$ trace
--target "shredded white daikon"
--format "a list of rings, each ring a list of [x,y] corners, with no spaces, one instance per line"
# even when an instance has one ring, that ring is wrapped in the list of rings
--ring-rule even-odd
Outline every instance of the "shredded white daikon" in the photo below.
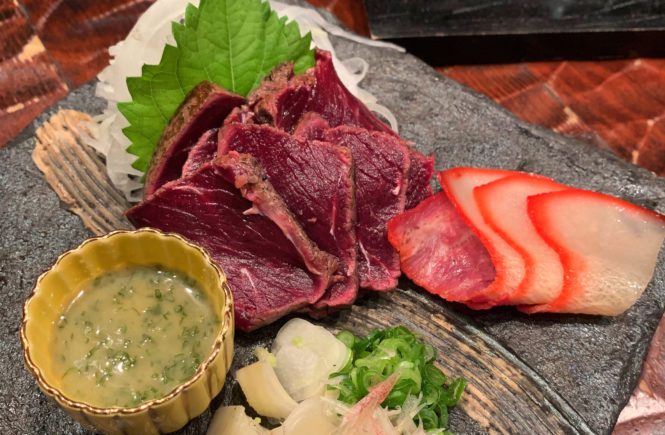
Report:
[[[141,172],[130,166],[136,158],[125,150],[131,144],[121,130],[129,124],[117,108],[117,103],[130,100],[130,96],[126,83],[126,78],[140,75],[143,64],[157,64],[160,60],[165,44],[175,44],[171,31],[171,22],[182,20],[188,2],[198,6],[198,0],[158,0],[141,16],[127,37],[109,50],[112,59],[110,65],[98,75],[99,82],[95,94],[107,100],[108,104],[103,114],[94,118],[93,125],[89,126],[91,134],[84,140],[99,152],[105,156],[108,175],[115,186],[124,193],[128,201],[140,201],[142,185],[140,181]],[[389,109],[379,104],[376,97],[357,86],[364,77],[369,66],[365,60],[357,57],[341,61],[335,54],[334,48],[329,38],[329,34],[342,37],[365,45],[386,47],[402,51],[401,47],[360,37],[326,21],[319,13],[312,9],[289,5],[275,1],[270,1],[272,8],[279,14],[297,22],[303,35],[311,31],[314,46],[332,53],[334,66],[341,80],[350,91],[373,111],[384,117],[397,132],[397,121]]]

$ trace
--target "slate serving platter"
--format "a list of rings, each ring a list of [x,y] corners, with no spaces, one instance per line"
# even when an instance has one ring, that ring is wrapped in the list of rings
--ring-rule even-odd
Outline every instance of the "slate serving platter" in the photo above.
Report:
[[[398,290],[388,295],[369,295],[352,309],[323,321],[332,328],[346,327],[360,333],[378,325],[404,323],[420,332],[440,350],[440,361],[448,374],[468,376],[471,386],[462,405],[451,413],[451,429],[458,433],[610,433],[636,382],[649,341],[665,308],[665,252],[661,253],[654,277],[643,297],[625,314],[616,318],[561,315],[545,315],[529,317],[507,308],[478,313],[430,296],[403,279]],[[537,172],[578,187],[603,191],[665,213],[665,180],[621,160],[606,152],[521,122],[485,98],[440,75],[416,58],[396,51],[363,46],[340,39],[333,40],[341,58],[363,56],[371,65],[363,85],[396,113],[402,136],[415,141],[423,152],[436,154],[437,169],[462,165],[484,166]],[[39,274],[51,265],[60,253],[77,245],[91,235],[78,218],[67,211],[31,160],[35,129],[60,108],[71,108],[93,114],[100,113],[105,104],[94,96],[94,84],[88,84],[73,92],[55,108],[45,114],[0,153],[0,353],[0,433],[34,434],[87,433],[40,393],[34,381],[24,369],[18,335],[22,305]],[[213,409],[223,403],[239,403],[242,397],[232,379],[234,369],[249,362],[252,346],[269,343],[282,322],[251,334],[239,334],[236,338],[236,359],[224,391],[213,402]],[[204,433],[210,417],[209,411],[184,428],[181,433]]]

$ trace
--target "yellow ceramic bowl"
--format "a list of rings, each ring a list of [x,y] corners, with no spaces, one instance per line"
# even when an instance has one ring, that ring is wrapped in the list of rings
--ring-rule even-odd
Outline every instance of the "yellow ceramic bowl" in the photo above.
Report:
[[[233,357],[233,345],[234,325],[232,296],[224,274],[211,260],[205,251],[174,234],[165,234],[153,229],[143,229],[135,231],[117,231],[101,237],[88,240],[77,248],[62,255],[52,268],[39,277],[33,292],[25,304],[21,329],[21,338],[27,368],[36,378],[40,388],[74,418],[88,428],[106,433],[153,434],[175,431],[185,425],[190,419],[201,414],[222,388]],[[87,282],[115,268],[130,265],[160,266],[179,272],[197,281],[221,320],[221,328],[209,356],[191,379],[176,388],[163,398],[150,401],[133,408],[100,408],[71,400],[60,389],[61,380],[54,374],[51,347],[53,334],[57,319]]]

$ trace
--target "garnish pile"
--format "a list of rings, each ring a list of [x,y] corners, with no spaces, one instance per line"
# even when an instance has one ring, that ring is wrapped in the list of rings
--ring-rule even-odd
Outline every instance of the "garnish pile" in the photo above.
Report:
[[[346,344],[352,351],[352,356],[348,364],[339,372],[331,376],[341,378],[340,382],[328,387],[339,391],[339,400],[349,404],[355,404],[368,394],[372,386],[386,379],[396,372],[400,373],[398,379],[382,405],[390,409],[402,407],[409,396],[421,397],[420,402],[421,409],[413,419],[417,422],[421,421],[424,429],[428,430],[448,427],[448,407],[454,406],[458,403],[467,383],[462,377],[451,381],[435,364],[437,353],[432,346],[424,342],[404,326],[399,326],[382,330],[374,330],[366,338],[355,337],[351,332],[345,331],[338,333],[337,338]]]
[[[280,426],[270,433],[259,420],[250,418],[242,406],[223,407],[218,410],[208,431],[208,435],[235,435],[239,434],[264,435],[278,433],[286,435],[305,434],[338,435],[378,434],[385,435],[452,435],[448,428],[448,409],[458,404],[467,383],[463,378],[449,380],[435,364],[436,354],[434,348],[404,326],[372,331],[367,337],[357,337],[345,330],[335,337],[324,328],[296,317],[286,323],[278,332],[270,352],[262,348],[256,348],[258,361],[236,371],[236,378],[249,404],[258,415],[279,421]]]

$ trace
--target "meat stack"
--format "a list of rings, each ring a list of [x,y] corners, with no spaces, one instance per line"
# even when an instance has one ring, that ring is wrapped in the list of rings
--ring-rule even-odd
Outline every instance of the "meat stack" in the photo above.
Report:
[[[234,294],[237,327],[248,332],[298,309],[319,315],[354,303],[359,287],[379,291],[395,288],[400,272],[399,256],[387,240],[387,221],[432,195],[430,183],[434,168],[433,158],[424,156],[377,118],[344,87],[335,72],[330,54],[319,50],[315,67],[296,77],[291,64],[281,65],[245,100],[206,82],[193,90],[164,131],[147,175],[144,200],[126,213],[137,227],[149,226],[182,235],[205,248],[226,274]]]

